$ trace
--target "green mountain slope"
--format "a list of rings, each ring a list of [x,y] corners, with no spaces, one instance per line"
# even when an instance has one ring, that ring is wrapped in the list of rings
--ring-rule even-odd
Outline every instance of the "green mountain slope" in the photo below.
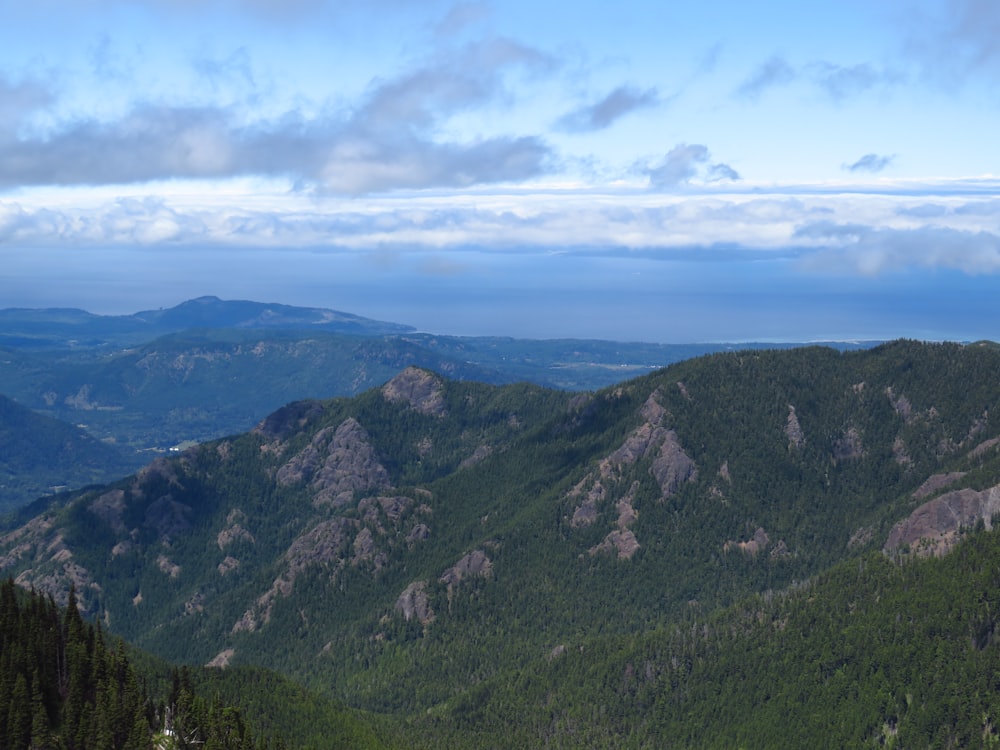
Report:
[[[368,724],[350,712],[313,696],[277,675],[255,669],[221,670],[177,668],[121,644],[109,645],[103,630],[82,620],[72,594],[63,612],[41,594],[18,591],[10,579],[0,584],[0,712],[0,745],[7,750],[35,750],[45,748],[128,750],[159,750],[206,747],[222,750],[242,750],[292,747],[301,748],[379,748],[385,746]]]
[[[544,661],[589,643],[632,643],[760,593],[783,589],[885,546],[894,553],[950,546],[966,528],[1000,510],[1000,391],[996,384],[1000,353],[993,347],[897,342],[868,351],[841,353],[825,348],[727,353],[691,360],[594,394],[573,394],[526,385],[496,386],[447,380],[414,368],[357,397],[294,403],[272,414],[250,433],[202,445],[170,459],[159,459],[131,478],[60,501],[0,538],[0,568],[57,597],[74,581],[85,606],[112,630],[163,656],[202,664],[214,660],[273,667],[352,705],[400,717],[468,715],[468,730],[505,710],[491,701]],[[591,739],[616,736],[617,726],[588,700]],[[573,727],[549,716],[549,731],[572,747]],[[650,724],[636,740],[655,747],[655,725]]]
[[[1000,710],[998,619],[1000,604],[1000,537],[981,531],[970,536],[950,556],[898,561],[876,551],[840,564],[807,583],[781,593],[769,592],[712,615],[690,615],[680,624],[635,635],[572,639],[520,669],[507,671],[472,688],[429,713],[414,717],[408,726],[413,747],[522,747],[544,741],[548,747],[662,748],[883,747],[997,747]]]
[[[33,499],[56,490],[108,481],[135,468],[137,464],[115,447],[101,443],[82,429],[36,413],[5,396],[0,394],[0,512],[21,506]]]

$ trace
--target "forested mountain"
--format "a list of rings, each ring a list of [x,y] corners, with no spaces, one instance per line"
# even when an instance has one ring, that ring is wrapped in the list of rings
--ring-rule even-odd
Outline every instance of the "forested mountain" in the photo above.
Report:
[[[847,704],[865,694],[823,693],[831,676],[876,663],[888,672],[877,706],[864,715],[863,738],[919,746],[934,714],[913,685],[934,662],[908,653],[939,647],[942,657],[992,647],[992,606],[969,605],[947,622],[910,595],[961,555],[923,562],[921,555],[974,548],[962,536],[1000,512],[1000,352],[992,346],[900,342],[845,354],[828,348],[726,353],[690,360],[592,394],[574,394],[529,385],[495,386],[455,381],[413,367],[358,397],[296,402],[275,412],[251,431],[154,461],[134,477],[56,500],[0,537],[0,569],[58,599],[75,583],[82,608],[113,631],[162,656],[196,663],[268,665],[356,707],[380,712],[404,732],[405,744],[508,747],[531,745],[633,747],[775,745],[757,733],[779,729],[781,711],[823,711],[823,694]],[[777,678],[759,655],[787,652],[790,692],[767,702],[751,673],[727,683],[740,648],[768,686]],[[858,650],[894,616],[911,618],[892,635],[904,670]],[[751,691],[732,716],[755,717],[745,731],[727,723],[718,701],[738,689]],[[955,736],[967,737],[972,713],[992,710],[992,696],[951,715]],[[859,626],[816,655],[809,624],[834,634]],[[841,738],[855,716],[829,710]],[[955,665],[954,679],[974,675],[971,657]],[[993,554],[993,536],[975,536],[985,555]],[[813,736],[824,718],[801,717]],[[973,576],[960,597],[977,597]]]
[[[104,444],[80,428],[39,414],[0,394],[0,512],[23,505],[40,496],[64,488],[110,481],[136,468],[137,464],[115,446]]]
[[[113,442],[135,458],[130,471],[145,463],[153,452],[246,431],[272,411],[293,400],[354,395],[380,385],[407,366],[420,366],[453,378],[499,384],[525,381],[574,391],[599,388],[696,355],[732,348],[719,344],[674,345],[564,340],[553,341],[437,336],[416,332],[407,326],[373,321],[339,311],[203,297],[171,308],[125,316],[97,316],[78,310],[0,310],[0,392],[40,413],[84,428],[100,440]]]
[[[223,673],[218,670],[175,668],[128,648],[120,640],[112,645],[101,627],[84,621],[77,608],[74,591],[69,591],[66,609],[60,610],[51,598],[17,589],[10,579],[0,584],[0,747],[6,750],[136,750],[198,748],[221,750],[265,750],[269,748],[379,748],[384,746],[367,724],[295,687],[279,677],[257,670],[237,670]],[[251,709],[242,712],[236,703]]]

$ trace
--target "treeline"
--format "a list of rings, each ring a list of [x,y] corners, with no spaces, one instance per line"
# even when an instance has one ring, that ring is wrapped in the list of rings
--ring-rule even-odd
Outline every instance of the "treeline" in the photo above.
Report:
[[[283,743],[253,737],[237,708],[196,695],[187,669],[175,670],[169,695],[158,701],[144,680],[133,668],[122,642],[109,646],[101,628],[83,621],[72,591],[65,611],[57,607],[52,598],[21,591],[10,578],[0,585],[0,746],[9,750],[168,750],[198,747],[207,750],[259,750],[284,748]]]

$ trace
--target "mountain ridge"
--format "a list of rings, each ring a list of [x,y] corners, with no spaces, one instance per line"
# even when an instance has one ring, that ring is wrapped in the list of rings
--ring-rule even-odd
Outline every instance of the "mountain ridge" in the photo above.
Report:
[[[230,650],[232,663],[266,664],[326,690],[351,705],[403,717],[443,709],[534,660],[593,639],[649,631],[811,578],[843,561],[882,551],[894,525],[951,491],[987,491],[1000,485],[1000,399],[995,380],[1000,354],[993,348],[898,341],[867,351],[842,353],[822,348],[713,354],[593,393],[567,393],[529,385],[493,386],[447,379],[417,368],[352,398],[297,402],[272,414],[253,430],[157,460],[136,476],[65,499],[0,539],[0,567],[24,584],[57,593],[72,579],[90,611],[113,629],[160,653],[205,663]],[[947,533],[965,534],[976,525],[967,520]],[[918,554],[901,546],[888,551],[897,557]]]

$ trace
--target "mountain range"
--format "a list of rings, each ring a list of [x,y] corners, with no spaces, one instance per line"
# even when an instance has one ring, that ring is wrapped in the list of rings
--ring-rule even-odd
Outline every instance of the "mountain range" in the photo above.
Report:
[[[822,347],[726,352],[695,358],[590,393],[455,380],[415,366],[356,396],[296,401],[272,412],[252,429],[157,458],[129,478],[35,502],[9,519],[0,539],[0,572],[61,601],[74,586],[82,610],[111,631],[164,658],[196,664],[266,666],[374,717],[404,746],[519,747],[943,746],[994,742],[1000,704],[995,683],[998,546],[989,530],[1000,507],[1000,352],[994,344],[958,345],[899,341],[855,352]]]
[[[731,344],[669,345],[570,340],[536,341],[514,339],[443,337],[414,331],[409,326],[375,321],[339,311],[203,297],[166,309],[119,316],[99,316],[79,310],[0,309],[0,394],[35,412],[81,429],[106,445],[107,463],[92,478],[105,479],[137,469],[159,453],[247,430],[272,411],[294,400],[356,394],[381,384],[409,365],[424,367],[452,378],[498,384],[524,381],[569,390],[593,390],[704,352],[726,350]],[[8,477],[0,491],[0,510],[25,504],[49,487],[81,487],[83,474],[59,470],[58,457],[47,475],[25,475],[5,453],[0,453],[0,475]],[[17,426],[23,442],[39,454],[62,455],[58,444],[48,444],[45,430],[30,434]]]

